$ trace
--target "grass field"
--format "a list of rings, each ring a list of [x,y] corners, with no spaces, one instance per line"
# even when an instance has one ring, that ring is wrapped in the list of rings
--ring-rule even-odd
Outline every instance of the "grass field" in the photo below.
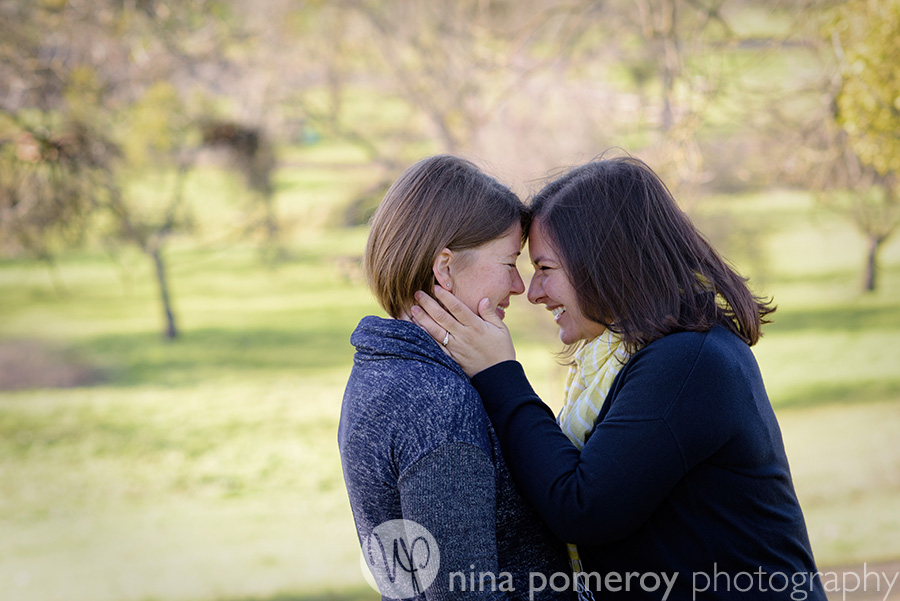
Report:
[[[0,426],[0,599],[22,601],[140,601],[359,600],[376,598],[361,577],[358,549],[337,456],[336,433],[342,390],[353,355],[347,338],[361,315],[380,312],[364,288],[352,260],[363,248],[365,229],[336,229],[304,190],[303,178],[290,174],[279,198],[284,211],[297,217],[283,264],[263,266],[254,248],[239,244],[201,244],[175,239],[169,251],[174,300],[183,337],[175,342],[164,342],[149,262],[128,253],[118,263],[99,253],[83,252],[61,261],[53,278],[45,268],[24,262],[0,262]],[[884,248],[880,291],[865,296],[858,291],[864,243],[845,220],[817,212],[804,194],[774,193],[753,197],[712,200],[703,209],[753,233],[753,244],[724,241],[731,255],[779,305],[776,320],[755,350],[780,420],[817,558],[822,567],[900,559],[900,258],[900,238]],[[516,298],[508,319],[534,386],[552,405],[559,405],[564,370],[554,362],[555,328],[544,312]],[[342,180],[315,184],[334,195]]]

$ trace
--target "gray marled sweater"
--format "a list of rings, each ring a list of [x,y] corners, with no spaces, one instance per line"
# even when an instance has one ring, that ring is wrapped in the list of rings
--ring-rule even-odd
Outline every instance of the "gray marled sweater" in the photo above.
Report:
[[[433,582],[417,599],[528,599],[530,587],[535,599],[572,598],[570,593],[555,593],[549,585],[538,591],[544,577],[569,571],[564,549],[525,502],[515,488],[492,427],[478,395],[459,366],[426,333],[413,323],[369,316],[362,320],[350,339],[357,350],[343,401],[338,437],[345,480],[361,545],[366,548],[374,529],[391,520],[407,519],[426,527],[439,547],[440,567]],[[425,555],[406,554],[403,545],[392,548],[388,540],[384,557],[394,556],[394,577],[408,577],[409,556],[422,565]]]

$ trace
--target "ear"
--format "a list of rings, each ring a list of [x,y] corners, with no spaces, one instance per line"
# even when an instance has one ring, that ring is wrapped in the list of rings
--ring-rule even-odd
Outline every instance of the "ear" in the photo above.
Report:
[[[450,266],[454,259],[454,252],[445,247],[438,254],[433,263],[433,273],[438,285],[447,290],[452,290],[452,280],[450,272]]]

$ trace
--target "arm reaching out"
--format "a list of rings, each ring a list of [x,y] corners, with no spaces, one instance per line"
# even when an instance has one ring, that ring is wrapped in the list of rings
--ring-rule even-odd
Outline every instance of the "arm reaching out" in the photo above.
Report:
[[[440,344],[444,344],[444,350],[459,363],[467,375],[471,376],[501,362],[515,359],[515,351],[508,329],[487,299],[482,299],[478,305],[479,315],[475,314],[450,292],[436,287],[433,293],[446,309],[424,292],[417,292],[416,298],[419,305],[411,308],[411,319],[424,329]]]

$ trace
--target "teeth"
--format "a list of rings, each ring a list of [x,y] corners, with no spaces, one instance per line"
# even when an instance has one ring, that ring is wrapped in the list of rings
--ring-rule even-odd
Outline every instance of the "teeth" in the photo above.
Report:
[[[560,317],[565,311],[566,310],[564,306],[560,306],[560,307],[555,308],[551,311],[554,317],[554,321],[558,321]]]

